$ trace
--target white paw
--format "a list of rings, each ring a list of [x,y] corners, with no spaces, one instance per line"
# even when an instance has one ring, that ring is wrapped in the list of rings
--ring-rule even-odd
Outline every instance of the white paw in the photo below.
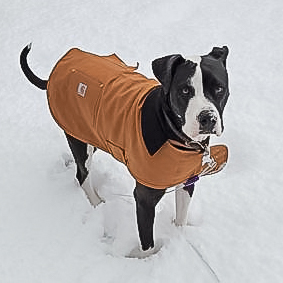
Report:
[[[95,190],[88,190],[90,189],[86,190],[86,189],[82,187],[90,203],[95,207],[101,203],[103,203],[106,201],[104,200],[97,194]]]

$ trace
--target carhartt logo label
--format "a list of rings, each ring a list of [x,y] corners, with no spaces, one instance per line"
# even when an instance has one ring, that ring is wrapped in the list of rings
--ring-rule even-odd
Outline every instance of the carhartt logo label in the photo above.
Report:
[[[80,96],[85,97],[85,96],[87,89],[87,85],[83,83],[79,83],[78,85],[77,92]]]

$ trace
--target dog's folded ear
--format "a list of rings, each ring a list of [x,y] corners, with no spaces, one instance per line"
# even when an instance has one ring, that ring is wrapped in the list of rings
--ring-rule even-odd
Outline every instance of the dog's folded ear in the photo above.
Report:
[[[177,54],[173,55],[171,55],[156,59],[152,62],[152,69],[154,74],[159,81],[162,85],[166,94],[169,92],[172,79],[177,66],[184,62],[185,62],[185,60],[181,55]]]
[[[226,46],[222,46],[224,47],[213,47],[213,50],[207,55],[209,55],[218,60],[219,59],[223,61],[224,66],[226,66],[226,61],[229,51],[228,47]]]

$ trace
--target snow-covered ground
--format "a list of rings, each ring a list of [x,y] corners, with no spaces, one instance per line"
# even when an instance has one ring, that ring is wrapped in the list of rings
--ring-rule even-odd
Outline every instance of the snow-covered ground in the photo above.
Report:
[[[59,283],[120,282],[150,283],[181,282],[205,283],[218,281],[228,283],[251,282],[278,283],[283,282],[283,176],[282,172],[283,76],[283,2],[279,0],[266,1],[198,0],[152,1],[52,0],[16,0],[6,1],[2,0],[0,12],[0,234],[0,283],[30,282]],[[138,244],[134,200],[131,196],[134,182],[123,166],[102,152],[97,153],[94,159],[93,179],[106,202],[95,209],[91,207],[82,191],[74,183],[75,165],[64,166],[70,154],[63,133],[51,118],[44,93],[29,84],[19,69],[18,56],[21,49],[32,40],[34,44],[29,58],[32,68],[42,77],[47,78],[55,62],[70,48],[76,46],[93,53],[104,54],[116,53],[128,64],[140,63],[140,71],[152,78],[151,61],[160,56],[175,53],[186,55],[208,53],[213,46],[229,45],[231,51],[228,60],[231,96],[225,111],[225,131],[222,137],[213,139],[213,143],[226,143],[230,150],[229,164],[225,170],[217,175],[204,178],[199,182],[191,206],[191,214],[197,226],[178,228],[171,223],[174,216],[174,194],[165,195],[158,207],[155,238],[162,250],[145,260],[126,257]],[[218,279],[200,259],[191,244],[198,250],[213,269]]]

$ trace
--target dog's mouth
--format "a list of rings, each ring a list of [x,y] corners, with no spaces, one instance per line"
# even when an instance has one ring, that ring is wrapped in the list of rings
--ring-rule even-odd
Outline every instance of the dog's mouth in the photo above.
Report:
[[[213,134],[217,135],[216,130],[210,131],[201,130],[200,132],[199,130],[199,135],[215,135]]]
[[[214,135],[217,136],[221,136],[223,130],[214,128],[215,129],[209,130],[203,130],[199,129],[196,131],[191,133],[189,136],[191,139],[197,142],[201,142]]]
[[[222,135],[222,132],[223,131],[214,129],[210,131],[200,130],[198,134],[200,135],[211,136],[213,135],[220,136]]]
[[[222,130],[220,129],[215,128],[211,130],[202,130],[200,129],[198,134],[201,135],[203,135],[208,136],[206,135],[213,136],[211,135],[221,136],[222,132]]]

